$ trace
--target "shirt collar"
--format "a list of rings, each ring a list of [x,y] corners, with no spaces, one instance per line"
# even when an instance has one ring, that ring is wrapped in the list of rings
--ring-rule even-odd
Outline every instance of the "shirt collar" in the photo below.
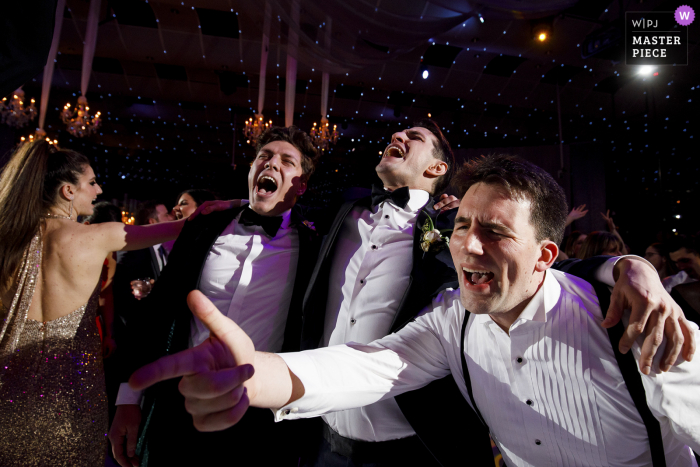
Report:
[[[559,300],[561,293],[561,287],[551,271],[548,270],[545,274],[544,283],[531,299],[519,316],[511,326],[511,329],[518,324],[521,320],[525,321],[546,322],[550,311],[555,307]],[[487,313],[475,317],[476,323],[498,326],[490,317]]]

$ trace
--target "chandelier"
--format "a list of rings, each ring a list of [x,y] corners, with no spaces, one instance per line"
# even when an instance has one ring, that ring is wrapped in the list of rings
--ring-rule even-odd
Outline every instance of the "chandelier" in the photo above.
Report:
[[[12,127],[20,128],[26,125],[37,116],[37,110],[35,106],[35,99],[31,99],[29,107],[24,107],[24,101],[25,93],[21,88],[15,91],[11,100],[4,98],[0,102],[0,121]]]
[[[97,112],[93,117],[89,113],[89,109],[87,99],[83,96],[79,96],[77,107],[73,110],[70,109],[70,103],[66,104],[61,114],[62,121],[67,124],[67,128],[70,133],[77,137],[82,137],[87,136],[95,131],[101,125],[101,112]]]
[[[49,144],[54,145],[59,144],[57,139],[52,140],[46,136],[46,132],[43,129],[37,128],[35,133],[26,137],[21,137],[20,139],[21,143],[19,144],[29,143],[40,140],[45,139]]]
[[[314,123],[312,128],[310,134],[315,146],[322,151],[324,151],[330,148],[330,144],[336,144],[339,138],[339,135],[337,131],[337,126],[336,124],[331,132],[329,128],[329,122],[324,118],[321,123],[321,125],[317,127],[317,123]]]
[[[260,135],[272,125],[272,120],[269,120],[269,122],[264,122],[264,116],[261,114],[256,114],[255,118],[251,117],[246,121],[245,126],[244,133],[247,139],[247,143],[255,147],[260,136]]]

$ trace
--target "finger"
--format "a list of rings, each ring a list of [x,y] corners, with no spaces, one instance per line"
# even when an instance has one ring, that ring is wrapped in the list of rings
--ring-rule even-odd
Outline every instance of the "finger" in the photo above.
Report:
[[[625,354],[631,347],[638,337],[644,333],[647,326],[654,307],[648,302],[646,305],[638,303],[632,303],[630,314],[630,318],[629,323],[619,343],[619,349],[621,353]],[[663,336],[663,328],[662,326],[655,331],[661,334],[661,340]],[[658,318],[658,313],[654,313],[655,317]],[[642,350],[642,355],[645,356],[644,350]],[[657,348],[653,348],[654,354]],[[646,338],[645,345],[648,345]],[[664,319],[669,315],[665,315]]]
[[[199,431],[204,432],[219,431],[230,427],[236,424],[244,415],[249,405],[247,391],[244,390],[244,393],[239,403],[230,409],[224,411],[202,416],[193,416],[194,427]]]
[[[625,307],[625,301],[623,296],[617,289],[613,289],[610,300],[610,305],[606,314],[606,317],[601,324],[605,328],[609,328],[617,324],[620,320],[623,314]]]
[[[204,352],[200,346],[166,356],[140,368],[133,373],[129,380],[129,384],[133,389],[142,390],[158,382],[177,377],[192,374],[204,370],[205,360]]]
[[[252,377],[254,371],[252,365],[242,365],[232,368],[228,368],[223,370],[206,372],[196,374],[183,377],[178,386],[180,393],[186,397],[191,397],[199,399],[211,399],[219,397],[230,392]]]
[[[645,338],[641,348],[641,355],[639,359],[639,368],[643,374],[648,375],[651,370],[651,366],[653,362],[653,358],[660,344],[663,340],[663,329],[665,320],[661,320],[659,314],[655,313],[649,318],[647,325],[646,338]],[[661,334],[661,338],[656,341],[660,330]]]
[[[131,467],[131,464],[127,458],[124,453],[124,438],[121,434],[116,436],[110,432],[110,441],[112,445],[112,452],[113,456],[118,463],[122,467]]]
[[[232,351],[237,348],[236,341],[246,341],[250,339],[239,326],[233,321],[222,314],[204,294],[197,290],[193,290],[188,295],[187,302],[190,309],[211,332],[215,336],[227,346]],[[245,363],[240,360],[235,361]]]
[[[126,440],[126,453],[129,458],[133,458],[135,456],[135,452],[137,441],[137,433],[138,427],[127,427]],[[132,462],[133,465],[133,459]]]
[[[691,326],[690,322],[683,316],[679,317],[679,323],[684,336],[683,351],[683,356],[686,361],[692,361],[696,348],[697,343],[695,337],[695,328]]]
[[[670,370],[680,354],[683,346],[684,337],[679,323],[673,316],[669,316],[665,321],[664,332],[666,339],[666,345],[660,366],[661,371],[665,372]]]
[[[215,398],[207,399],[185,398],[185,405],[186,411],[194,416],[202,416],[207,414],[219,412],[233,408],[235,405],[239,403],[244,393],[245,388],[243,385],[239,385],[232,390]]]

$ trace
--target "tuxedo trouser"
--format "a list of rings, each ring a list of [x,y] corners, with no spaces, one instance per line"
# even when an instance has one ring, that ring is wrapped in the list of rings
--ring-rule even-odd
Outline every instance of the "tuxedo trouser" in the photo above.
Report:
[[[272,410],[250,407],[239,423],[223,431],[203,433],[194,428],[192,418],[184,409],[184,398],[178,393],[165,397],[158,397],[155,401],[155,405],[146,436],[145,451],[141,456],[148,462],[141,467],[171,467],[183,465],[210,466],[264,466],[297,467],[312,423],[317,425],[318,421],[303,420],[275,423]]]
[[[323,435],[318,438],[316,448],[307,456],[302,457],[301,467],[404,467],[408,466],[439,467],[439,464],[417,436],[382,442],[369,442],[354,440],[341,436],[330,428],[327,424],[323,423]]]

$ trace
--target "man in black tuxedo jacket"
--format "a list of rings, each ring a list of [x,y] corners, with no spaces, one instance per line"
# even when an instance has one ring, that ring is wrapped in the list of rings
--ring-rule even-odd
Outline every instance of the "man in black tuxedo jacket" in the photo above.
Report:
[[[248,179],[250,204],[233,209],[198,217],[186,225],[174,246],[167,265],[144,304],[136,325],[138,336],[134,336],[128,354],[131,372],[143,364],[199,344],[208,337],[208,331],[189,311],[185,298],[192,289],[200,289],[226,314],[240,322],[258,345],[272,352],[298,350],[302,323],[301,304],[320,244],[319,237],[294,209],[297,198],[304,193],[317,153],[309,137],[295,127],[269,129],[260,138]],[[193,428],[191,416],[185,411],[184,400],[177,390],[177,381],[170,381],[150,389],[143,394],[133,391],[125,384],[120,387],[117,412],[109,434],[115,458],[124,467],[131,466],[138,456],[142,466],[218,465],[234,443],[238,446],[245,446],[252,456],[248,461],[240,460],[238,465],[297,465],[301,441],[298,437],[301,427],[288,428],[274,423],[270,410],[248,412],[240,425],[222,432],[201,433]]]

